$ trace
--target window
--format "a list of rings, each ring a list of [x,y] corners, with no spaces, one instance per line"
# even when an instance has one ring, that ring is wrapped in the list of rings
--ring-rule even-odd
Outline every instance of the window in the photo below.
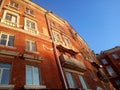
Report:
[[[9,84],[10,77],[11,65],[12,64],[6,64],[0,63],[0,84]]]
[[[26,50],[29,51],[36,52],[37,50],[36,46],[36,42],[35,41],[27,40],[26,41]]]
[[[71,47],[69,39],[66,37],[64,37],[64,41],[66,46]]]
[[[53,33],[55,41],[59,42],[61,39],[60,34],[54,31],[53,32]]]
[[[8,10],[5,10],[3,16],[1,20],[1,22],[7,25],[14,27],[19,27],[19,18],[20,18],[19,14]]]
[[[13,8],[18,8],[18,4],[16,2],[10,1],[10,6],[15,7]]]
[[[6,17],[5,19],[13,23],[16,23],[17,21],[17,16],[15,16],[9,13],[8,14],[7,12]]]
[[[59,30],[63,32],[64,32],[64,28],[60,26],[59,25]]]
[[[35,23],[28,20],[27,19],[26,26],[27,24],[27,28],[34,29],[35,29]]]
[[[26,13],[29,14],[33,15],[33,11],[28,8],[26,8]]]
[[[115,59],[118,59],[120,57],[118,55],[114,53],[113,55],[112,53],[112,57]]]
[[[88,71],[92,79],[95,79],[95,77],[93,73],[89,68]]]
[[[101,60],[103,64],[108,64],[108,63],[107,59],[103,59]]]
[[[68,83],[70,88],[77,88],[77,85],[73,76],[72,73],[68,72],[66,72],[66,75]]]
[[[111,66],[106,66],[106,69],[110,76],[114,77],[117,76],[115,72]]]
[[[88,85],[83,75],[79,75],[79,78],[81,83],[83,87],[83,89],[87,90],[88,89],[89,89]]]
[[[54,22],[50,22],[50,25],[54,27],[55,27],[55,23]]]
[[[25,19],[25,24],[24,29],[30,33],[34,34],[38,34],[37,25],[36,21],[26,18]]]
[[[118,85],[119,87],[120,83],[120,80],[116,80],[115,82],[117,86]]]
[[[40,76],[39,72],[39,68],[34,66],[31,66],[27,65],[26,68],[26,85],[40,85],[41,84],[39,76]]]
[[[14,36],[12,35],[7,34],[3,33],[1,33],[0,36],[0,44],[6,46],[12,46],[13,48],[14,44]]]

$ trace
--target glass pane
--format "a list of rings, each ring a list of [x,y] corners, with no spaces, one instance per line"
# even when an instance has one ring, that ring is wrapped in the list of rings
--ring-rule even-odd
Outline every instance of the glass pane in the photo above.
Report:
[[[83,89],[88,89],[88,85],[86,81],[82,75],[79,75],[80,80],[83,87]]]
[[[6,45],[7,41],[7,35],[3,34],[1,36],[0,44],[5,45]]]
[[[30,66],[26,66],[26,85],[32,85],[33,84],[33,80],[32,82],[33,79],[32,72],[32,67]]]
[[[108,64],[108,61],[106,59],[102,59],[102,63],[104,64]]]
[[[116,76],[116,74],[112,67],[111,66],[107,66],[106,68],[108,72],[111,76]]]
[[[16,16],[12,16],[11,22],[16,23],[17,21],[17,17]]]
[[[30,41],[26,41],[26,50],[28,50],[29,52],[30,48]]]
[[[34,42],[32,42],[32,51],[37,51],[36,47],[36,43]]]
[[[77,85],[75,81],[73,75],[72,77],[72,73],[66,72],[66,75],[70,88],[77,88]]]
[[[14,36],[9,36],[8,46],[14,46]]]
[[[34,67],[34,85],[40,85],[39,73],[39,69],[36,67]]]
[[[0,63],[0,68],[9,68],[10,69],[11,68],[11,64],[4,64]]]
[[[10,74],[10,70],[6,69],[5,69],[3,71],[1,82],[1,84],[9,84]]]
[[[26,23],[27,27],[30,27],[30,22],[28,20]]]
[[[31,28],[34,29],[35,29],[35,23],[31,22]]]
[[[7,13],[6,16],[6,18],[4,19],[11,21],[11,15]]]

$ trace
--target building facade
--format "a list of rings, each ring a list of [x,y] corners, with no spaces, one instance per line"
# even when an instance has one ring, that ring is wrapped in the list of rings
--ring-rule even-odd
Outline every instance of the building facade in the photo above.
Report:
[[[78,34],[72,27],[68,22],[51,12],[41,7],[30,0],[0,0],[0,89],[14,89],[12,90],[21,89],[70,89],[68,88],[74,89],[78,89],[103,90],[112,90],[109,85],[109,83],[99,79],[105,76],[98,76],[97,73],[99,71],[100,65],[96,64],[95,57],[90,49],[84,40]]]
[[[113,85],[116,89],[117,90],[119,90],[120,88],[120,48],[118,45],[117,47],[104,51],[103,51],[99,54],[97,56],[98,59],[101,63],[103,67],[108,78]]]

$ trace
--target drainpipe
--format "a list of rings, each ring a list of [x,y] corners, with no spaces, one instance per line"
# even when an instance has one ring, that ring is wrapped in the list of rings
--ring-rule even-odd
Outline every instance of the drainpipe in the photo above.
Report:
[[[48,29],[50,33],[51,38],[52,40],[53,48],[56,58],[59,70],[62,77],[65,89],[69,89],[68,88],[64,74],[63,70],[62,69],[62,68],[59,57],[57,52],[56,45],[54,41],[53,34],[50,28],[47,14],[49,13],[49,11],[45,13],[45,18],[47,23]]]

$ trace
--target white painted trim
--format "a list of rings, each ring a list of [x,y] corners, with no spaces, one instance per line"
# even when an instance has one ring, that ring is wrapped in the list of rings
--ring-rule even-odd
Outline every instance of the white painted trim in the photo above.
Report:
[[[24,85],[24,88],[27,89],[46,89],[46,86],[44,85]]]
[[[12,15],[15,15],[17,18],[17,27],[19,27],[20,18],[19,14],[8,10],[5,10],[3,16],[1,20],[2,21],[0,22],[5,24],[6,19],[4,18],[6,18],[6,14],[9,13]],[[9,26],[11,26],[10,24]],[[13,25],[13,27],[14,27],[14,26]]]
[[[0,89],[4,90],[5,89],[10,90],[14,89],[14,86],[16,85],[0,85]]]

